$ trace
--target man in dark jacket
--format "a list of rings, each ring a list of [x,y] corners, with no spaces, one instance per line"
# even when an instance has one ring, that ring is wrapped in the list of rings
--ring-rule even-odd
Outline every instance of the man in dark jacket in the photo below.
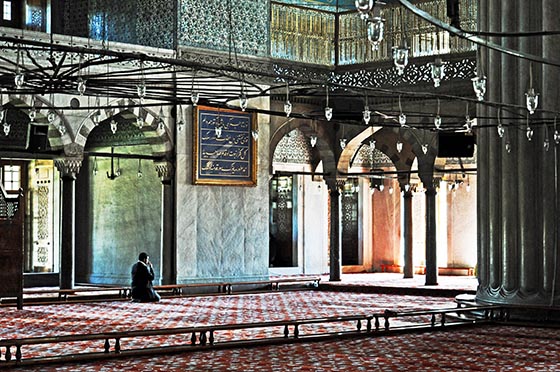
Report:
[[[138,262],[133,265],[131,270],[132,280],[132,300],[136,302],[156,302],[160,300],[160,296],[153,288],[152,282],[155,277],[152,264],[149,260],[149,256],[145,252],[139,253]]]

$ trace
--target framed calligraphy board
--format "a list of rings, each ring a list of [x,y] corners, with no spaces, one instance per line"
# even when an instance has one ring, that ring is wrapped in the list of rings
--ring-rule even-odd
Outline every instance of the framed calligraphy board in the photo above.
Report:
[[[203,106],[197,106],[194,111],[193,146],[194,153],[193,180],[194,184],[219,185],[252,186],[256,185],[257,146],[252,137],[252,131],[256,126],[256,114],[233,110]]]

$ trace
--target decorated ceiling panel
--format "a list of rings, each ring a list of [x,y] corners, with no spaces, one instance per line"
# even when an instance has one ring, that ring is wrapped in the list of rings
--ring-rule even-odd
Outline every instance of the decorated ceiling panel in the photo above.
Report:
[[[332,12],[338,12],[351,10],[355,9],[355,4],[354,0],[276,0],[276,2],[281,3],[306,7],[327,11]]]

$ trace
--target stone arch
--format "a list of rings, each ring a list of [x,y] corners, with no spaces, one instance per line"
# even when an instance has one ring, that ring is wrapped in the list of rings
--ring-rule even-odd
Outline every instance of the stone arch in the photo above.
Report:
[[[135,117],[143,119],[143,124],[140,130],[148,137],[153,139],[150,144],[152,149],[152,155],[156,157],[169,158],[173,148],[173,144],[166,125],[163,130],[159,129],[157,124],[158,116],[153,110],[145,107],[140,107],[137,101],[127,98],[122,98],[109,102],[108,108],[92,111],[88,115],[82,122],[78,129],[74,142],[83,149],[87,143],[87,138],[93,129],[99,124],[94,123],[94,118],[97,114],[97,123],[98,123],[126,111],[132,113]]]
[[[36,117],[34,120],[35,125],[48,125],[48,138],[49,144],[52,150],[60,150],[72,143],[71,135],[69,129],[70,125],[62,111],[55,109],[53,103],[39,95],[28,95],[23,94],[19,95],[9,95],[9,102],[17,109],[25,112],[29,115],[32,106],[34,106],[36,111]],[[49,123],[47,118],[50,111],[56,114],[54,122]]]
[[[289,120],[279,127],[273,134],[270,139],[269,158],[273,159],[276,148],[281,139],[290,132],[295,129],[299,129],[301,131],[308,137],[312,135],[317,135],[317,143],[313,150],[312,169],[315,170],[319,163],[323,160],[323,172],[335,175],[336,169],[335,155],[332,148],[329,144],[332,142],[329,135],[325,129],[321,126],[316,127],[307,121],[293,119],[295,120]],[[272,166],[272,162],[270,162],[270,174],[273,171]]]
[[[348,173],[352,159],[356,151],[358,151],[363,142],[368,138],[374,135],[375,132],[381,130],[381,127],[368,126],[367,128],[355,136],[348,142],[346,146],[342,152],[338,161],[337,170],[342,176]]]

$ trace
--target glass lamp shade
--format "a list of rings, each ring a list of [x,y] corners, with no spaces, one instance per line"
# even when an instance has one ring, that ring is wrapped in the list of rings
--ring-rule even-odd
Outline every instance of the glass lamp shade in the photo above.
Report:
[[[248,100],[247,96],[243,93],[242,93],[239,98],[240,106],[242,110],[243,111],[245,111],[247,109],[248,105]]]
[[[259,134],[258,130],[252,130],[251,132],[252,138],[256,141],[258,140]]]
[[[426,155],[428,152],[428,144],[423,144],[421,147],[424,154]]]
[[[11,126],[9,123],[5,122],[4,121],[3,128],[3,129],[5,136],[8,136],[10,132]]]
[[[194,90],[191,94],[191,101],[193,106],[197,106],[197,105],[199,101],[200,95],[199,97],[199,92],[194,92]]]
[[[404,74],[405,67],[407,66],[408,62],[409,52],[409,48],[405,47],[394,47],[393,50],[393,60],[394,64],[397,69],[398,76]]]
[[[363,115],[363,119],[366,125],[368,125],[371,119],[371,111],[369,110],[369,106],[366,105],[364,108]]]
[[[222,127],[223,126],[219,125],[215,127],[215,132],[216,138],[221,138],[222,132]]]
[[[375,5],[376,0],[355,0],[355,6],[359,13],[360,13],[360,17],[364,20],[368,20],[369,14],[373,9]]]
[[[111,120],[110,123],[110,128],[112,133],[115,134],[117,131],[117,122],[115,120]]]
[[[347,144],[347,139],[345,138],[341,138],[340,141],[340,145],[341,149],[343,149],[344,150]]]
[[[35,122],[34,121],[36,117],[37,111],[35,107],[31,107],[31,108],[28,114],[29,118],[31,122]]]
[[[61,122],[57,127],[58,130],[61,135],[67,134],[66,133],[66,128]]]
[[[383,40],[384,36],[384,20],[380,17],[374,17],[367,22],[367,36],[369,41],[372,45],[375,51],[379,48],[379,43]]]
[[[15,78],[14,76],[14,81],[16,88],[20,88],[23,86],[25,78],[24,79],[24,75],[25,74],[17,72],[19,73],[16,73]]]
[[[184,120],[180,120],[177,124],[177,130],[178,132],[182,132],[182,129],[183,131],[185,125],[183,121]]]
[[[86,89],[86,81],[80,77],[77,80],[77,90],[79,94],[79,95],[83,95],[85,93]]]
[[[532,128],[529,126],[527,126],[526,131],[526,136],[528,141],[531,141],[533,137],[534,132]]]
[[[143,118],[139,117],[136,118],[136,123],[139,129],[142,129],[144,125],[144,121]]]
[[[525,92],[526,98],[526,106],[528,110],[531,115],[534,114],[534,113],[538,106],[539,98],[539,94],[535,92],[534,88],[530,88],[526,94]]]
[[[401,153],[403,149],[403,143],[401,141],[397,141],[396,145],[396,149],[398,153]]]
[[[286,117],[289,117],[292,111],[292,105],[290,101],[288,99],[284,104],[284,111],[286,115]]]
[[[332,108],[327,106],[326,108],[325,106],[325,117],[329,122],[332,118],[333,114],[333,110]]]
[[[136,86],[137,90],[137,96],[141,99],[143,99],[146,95],[146,86],[144,82],[141,82]]]
[[[369,144],[371,152],[372,151],[374,151],[376,147],[376,141],[374,140],[370,140]]]
[[[403,113],[402,112],[399,116],[399,125],[400,123],[401,127],[404,127],[406,125],[407,119],[406,115]]]
[[[554,140],[556,145],[560,144],[560,132],[557,130],[555,130],[554,135]]]
[[[47,114],[47,120],[49,124],[51,124],[55,121],[56,117],[56,113],[54,111],[50,110],[49,110]]]
[[[442,119],[440,115],[437,115],[434,119],[434,124],[437,130],[438,128],[438,131],[441,127],[442,121]]]
[[[506,141],[505,148],[508,154],[509,153],[510,153],[512,148],[511,145],[512,144],[508,141],[507,143]]]
[[[310,138],[310,145],[313,147],[315,147],[317,142],[317,136],[315,135],[311,135]]]
[[[543,144],[544,149],[548,152],[550,148],[550,142],[548,138],[546,138]]]
[[[439,87],[442,79],[443,79],[444,75],[444,66],[440,63],[442,62],[431,63],[431,76],[434,83],[434,87]]]
[[[500,123],[497,128],[497,131],[500,138],[504,138],[503,137],[505,133],[505,129]]]
[[[486,92],[486,88],[487,80],[486,76],[482,76],[480,77],[476,77],[472,79],[471,79],[473,84],[473,88],[478,100],[483,101],[484,100],[484,96]]]

